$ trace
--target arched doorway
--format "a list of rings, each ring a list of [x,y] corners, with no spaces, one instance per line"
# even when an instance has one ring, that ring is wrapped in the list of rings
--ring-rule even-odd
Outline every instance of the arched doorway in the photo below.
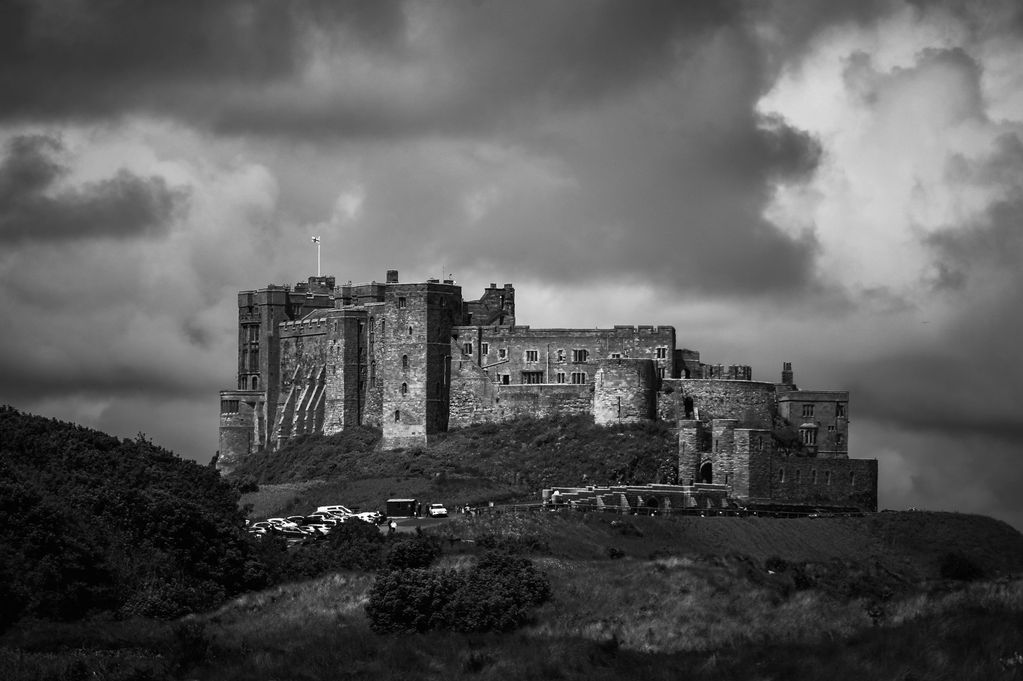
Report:
[[[713,483],[712,465],[710,461],[705,461],[700,468],[699,482],[709,484]]]

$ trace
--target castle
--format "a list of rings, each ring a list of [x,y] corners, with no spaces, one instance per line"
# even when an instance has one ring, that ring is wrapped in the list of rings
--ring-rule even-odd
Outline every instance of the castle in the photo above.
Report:
[[[396,270],[387,271],[385,282],[336,286],[335,277],[317,276],[291,287],[274,285],[238,293],[238,388],[221,391],[218,469],[229,473],[241,459],[256,451],[277,448],[291,437],[316,433],[331,435],[357,423],[381,428],[383,449],[425,445],[433,434],[476,423],[498,422],[526,415],[591,414],[597,424],[659,420],[672,424],[678,436],[678,481],[695,491],[742,501],[849,506],[877,510],[877,461],[848,458],[849,393],[845,391],[806,391],[797,388],[787,362],[777,383],[753,381],[751,367],[704,364],[696,351],[678,348],[673,326],[616,326],[606,329],[536,329],[516,323],[514,286],[491,284],[478,300],[466,301],[453,279],[401,284]]]

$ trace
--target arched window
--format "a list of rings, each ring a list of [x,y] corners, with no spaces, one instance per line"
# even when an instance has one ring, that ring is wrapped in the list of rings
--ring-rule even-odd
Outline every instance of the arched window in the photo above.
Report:
[[[700,470],[700,482],[710,484],[713,482],[712,465],[710,461],[706,461],[701,465]]]
[[[251,380],[251,390],[257,390],[258,388],[258,381],[259,381],[258,377],[254,376]]]
[[[400,422],[400,410],[395,410],[394,415],[394,419],[395,423]]]
[[[409,336],[413,335],[413,328],[414,327],[410,326],[408,328],[408,334]]]
[[[408,391],[408,387],[407,383],[403,382],[400,387],[400,391],[402,395],[407,395]]]
[[[408,356],[403,354],[402,359],[402,369],[406,371],[409,367],[409,363]]]

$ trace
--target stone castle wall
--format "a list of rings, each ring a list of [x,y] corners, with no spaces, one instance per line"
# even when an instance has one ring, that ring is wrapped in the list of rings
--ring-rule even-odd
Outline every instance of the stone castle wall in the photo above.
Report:
[[[685,419],[696,417],[703,421],[717,418],[736,419],[741,426],[759,428],[772,428],[775,409],[775,384],[752,381],[701,379],[682,379],[679,383]]]
[[[654,362],[648,359],[603,359],[598,362],[598,368],[596,372],[592,412],[596,423],[600,425],[615,423],[634,423],[654,420],[657,414],[656,399],[657,380]]]

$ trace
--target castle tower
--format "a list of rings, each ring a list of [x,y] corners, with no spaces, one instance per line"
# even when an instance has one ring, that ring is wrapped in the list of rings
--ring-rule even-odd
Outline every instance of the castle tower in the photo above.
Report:
[[[383,305],[377,315],[384,323],[386,337],[378,345],[376,364],[382,380],[382,448],[389,449],[426,444],[429,434],[446,431],[448,425],[452,328],[462,320],[461,289],[450,280],[413,284],[387,283]]]
[[[600,359],[596,370],[593,404],[594,422],[599,425],[606,425],[616,423],[635,423],[654,419],[656,412],[656,378],[654,361],[647,359]]]

